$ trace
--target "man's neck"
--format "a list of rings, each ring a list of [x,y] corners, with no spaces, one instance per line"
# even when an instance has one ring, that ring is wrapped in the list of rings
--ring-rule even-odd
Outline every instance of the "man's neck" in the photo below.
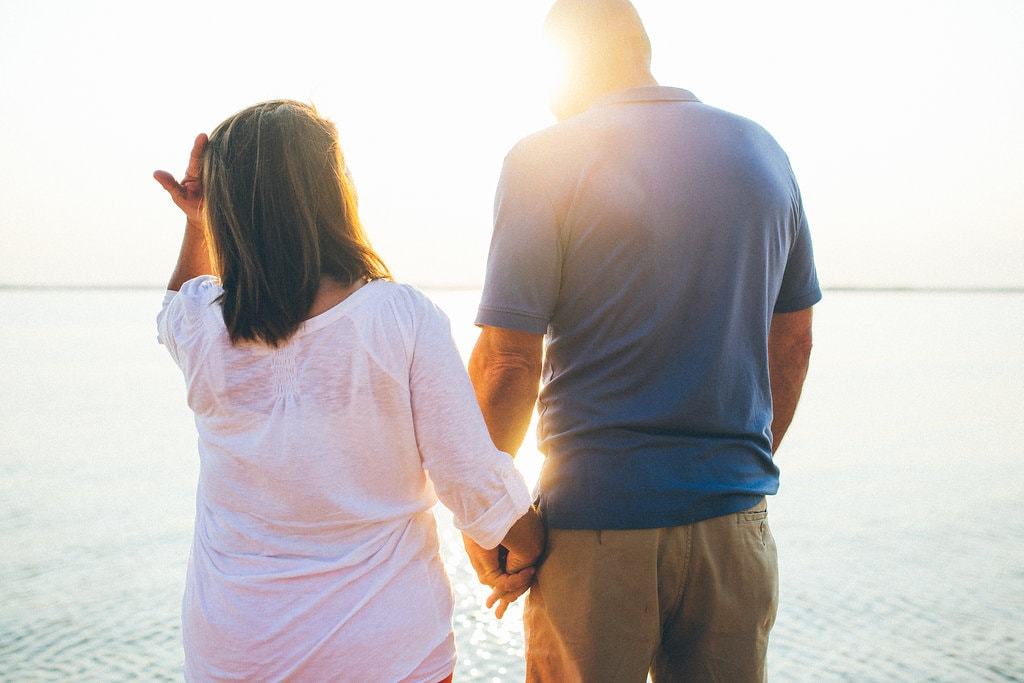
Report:
[[[582,101],[577,101],[577,107],[567,115],[571,116],[586,110],[596,102],[611,94],[635,88],[658,86],[658,82],[649,71],[643,71],[626,74],[618,78],[603,80],[599,87],[594,87]],[[567,118],[566,115],[560,118]]]
[[[658,82],[650,72],[650,70],[629,71],[617,75],[608,75],[598,87],[594,88],[593,95],[593,102],[608,95],[625,90],[642,87],[658,86]]]
[[[636,77],[629,79],[619,88],[616,90],[623,90],[644,87],[655,87],[659,85],[659,83],[649,71],[638,75]]]

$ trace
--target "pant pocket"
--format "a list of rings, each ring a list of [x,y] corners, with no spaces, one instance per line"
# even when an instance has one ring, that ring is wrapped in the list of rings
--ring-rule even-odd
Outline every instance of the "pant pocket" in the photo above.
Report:
[[[737,524],[757,524],[767,519],[767,499],[763,498],[750,508],[736,513]]]
[[[736,523],[739,528],[738,531],[743,535],[748,535],[753,543],[759,546],[763,550],[767,550],[770,536],[767,526],[767,519],[768,515],[766,499],[763,499],[749,509],[736,513]]]

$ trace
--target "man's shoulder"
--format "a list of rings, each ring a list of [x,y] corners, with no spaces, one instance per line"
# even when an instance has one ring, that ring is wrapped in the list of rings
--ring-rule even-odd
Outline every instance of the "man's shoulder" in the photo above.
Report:
[[[561,155],[574,149],[585,150],[601,138],[603,132],[620,133],[624,123],[623,118],[615,109],[607,107],[594,107],[582,113],[529,134],[517,142],[508,153],[507,158],[524,159]],[[693,116],[705,122],[729,128],[778,147],[778,143],[772,134],[758,122],[746,116],[699,101],[688,102],[685,108],[679,110],[681,116],[689,117]],[[629,117],[632,124],[643,125],[642,121]]]
[[[556,163],[565,161],[571,158],[574,152],[584,151],[581,134],[586,124],[580,117],[574,117],[534,132],[521,139],[510,149],[505,158],[506,164],[519,164],[549,168]]]
[[[746,116],[727,110],[703,103],[699,103],[700,108],[704,117],[715,122],[719,125],[730,128],[743,136],[736,139],[744,139],[761,143],[782,152],[782,149],[775,137],[762,125],[756,121]]]

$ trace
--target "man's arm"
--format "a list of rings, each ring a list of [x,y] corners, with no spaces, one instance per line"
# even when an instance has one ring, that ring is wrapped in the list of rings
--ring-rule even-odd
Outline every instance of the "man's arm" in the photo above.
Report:
[[[543,351],[543,335],[516,331],[496,327],[484,326],[469,360],[469,372],[476,396],[492,439],[499,449],[514,456],[522,444],[531,420],[539,389]]]
[[[484,326],[469,360],[469,372],[476,396],[492,440],[497,448],[514,456],[522,443],[531,420],[538,393],[541,370],[543,335],[519,332],[497,327]],[[486,603],[489,609],[497,602],[496,616],[501,618],[509,605],[529,589],[535,574],[532,566],[543,549],[544,539],[543,525],[534,510],[513,526],[502,543],[508,553],[503,563],[498,549],[486,550],[464,535],[465,548],[480,581],[494,590]]]
[[[807,308],[796,312],[775,314],[772,319],[768,343],[770,379],[773,408],[773,419],[771,427],[773,436],[773,454],[777,450],[792,421],[807,373],[812,345],[812,308]]]

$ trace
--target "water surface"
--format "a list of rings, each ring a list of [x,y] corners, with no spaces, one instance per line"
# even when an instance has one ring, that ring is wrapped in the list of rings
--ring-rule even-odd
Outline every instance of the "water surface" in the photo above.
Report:
[[[769,650],[771,677],[781,681],[1024,681],[1024,441],[1024,296],[1019,294],[881,293],[832,292],[817,310],[816,344],[804,400],[778,459],[782,470],[781,494],[770,500],[770,520],[780,551],[781,607]],[[192,524],[196,470],[195,435],[179,372],[155,339],[154,318],[162,293],[157,291],[8,291],[0,291],[0,583],[0,679],[15,681],[80,680],[180,680],[179,607]],[[515,608],[499,623],[481,607],[485,592],[475,580],[446,512],[438,514],[457,601],[456,627],[460,651],[457,681],[517,681],[523,678],[521,609]],[[450,316],[460,349],[467,354],[476,334],[471,322],[478,292],[433,292]],[[529,479],[535,477],[541,456],[528,446],[517,460]]]

